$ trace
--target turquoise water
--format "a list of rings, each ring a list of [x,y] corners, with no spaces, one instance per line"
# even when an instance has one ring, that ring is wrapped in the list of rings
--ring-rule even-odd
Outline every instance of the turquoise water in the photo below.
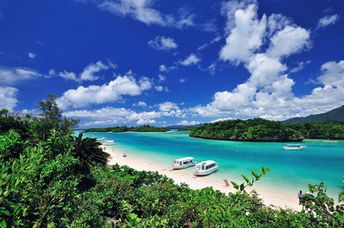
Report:
[[[344,175],[344,142],[340,141],[333,143],[320,140],[313,140],[302,142],[308,147],[303,151],[285,151],[280,148],[286,143],[264,143],[242,142],[221,141],[197,139],[189,137],[187,132],[172,131],[165,133],[137,133],[133,132],[117,133],[86,133],[84,136],[111,139],[115,141],[118,148],[122,150],[128,151],[128,156],[136,156],[143,160],[147,160],[163,164],[167,166],[171,164],[172,160],[178,158],[188,156],[192,156],[198,161],[211,159],[217,161],[220,167],[219,171],[212,175],[216,178],[231,177],[232,180],[241,180],[241,174],[250,174],[252,170],[258,170],[261,166],[270,167],[270,172],[257,184],[262,185],[267,185],[286,190],[295,192],[301,189],[306,189],[308,184],[316,184],[321,182],[325,182],[331,195],[337,195],[338,192],[344,189],[342,179]],[[192,168],[190,168],[190,174],[192,174]]]

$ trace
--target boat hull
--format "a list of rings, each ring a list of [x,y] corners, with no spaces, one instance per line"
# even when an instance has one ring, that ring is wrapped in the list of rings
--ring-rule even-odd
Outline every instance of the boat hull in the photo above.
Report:
[[[214,167],[208,170],[196,170],[194,174],[194,175],[199,176],[206,176],[211,174],[217,171],[218,170],[218,166]]]
[[[304,147],[297,147],[299,148],[293,147],[283,147],[283,150],[303,150],[306,148]]]
[[[183,166],[177,165],[179,166],[175,165],[172,165],[172,169],[175,170],[177,170],[189,168],[195,166],[195,164],[191,164]]]

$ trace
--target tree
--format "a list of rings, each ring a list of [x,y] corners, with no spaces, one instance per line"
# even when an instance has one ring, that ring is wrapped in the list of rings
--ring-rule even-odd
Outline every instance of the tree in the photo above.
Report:
[[[57,104],[56,101],[57,98],[56,95],[49,94],[47,99],[39,102],[39,107],[42,112],[38,118],[37,117],[36,125],[37,129],[36,133],[38,134],[37,136],[41,139],[46,140],[50,135],[52,130],[55,130],[68,131],[76,127],[79,121],[78,120],[63,118],[62,113]]]
[[[92,138],[83,138],[83,134],[82,131],[76,139],[75,137],[74,143],[74,147],[73,152],[74,156],[78,157],[82,163],[90,165],[98,164],[103,166],[107,164],[107,160],[109,156],[108,154],[103,151],[100,147],[101,143],[97,142],[96,139]]]

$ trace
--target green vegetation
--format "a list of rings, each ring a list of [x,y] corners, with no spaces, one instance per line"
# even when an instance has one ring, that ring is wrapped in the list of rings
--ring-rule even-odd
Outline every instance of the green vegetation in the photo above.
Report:
[[[192,137],[196,137],[210,139],[226,140],[247,141],[254,141],[277,142],[284,142],[291,141],[295,142],[304,140],[301,133],[286,125],[279,122],[265,120],[263,119],[252,119],[250,120],[231,120],[219,121],[214,123],[206,124],[191,130],[189,135]]]
[[[288,124],[286,125],[297,131],[301,132],[304,138],[311,139],[344,139],[344,122],[330,122],[326,123],[306,123]]]
[[[129,131],[134,132],[165,132],[169,131],[169,129],[160,127],[156,127],[148,125],[142,125],[144,126],[132,127],[122,126],[118,127],[114,127],[98,128],[91,128],[86,130],[85,132],[125,132]]]
[[[344,105],[342,106],[325,113],[307,116],[308,117],[298,117],[289,119],[283,122],[290,123],[316,123],[323,122],[321,123],[336,122],[344,122]]]
[[[201,127],[191,128],[190,135],[192,137],[196,137],[208,139],[243,141],[252,141],[275,142],[296,142],[301,141],[306,138],[311,139],[344,139],[344,123],[310,123],[290,124],[279,122],[266,120],[257,118],[259,119],[243,120],[226,120],[200,126]]]
[[[244,184],[232,184],[239,190],[235,193],[225,194],[210,188],[199,190],[193,190],[184,185],[177,185],[170,179],[155,172],[140,172],[124,166],[105,166],[108,155],[99,148],[99,144],[93,139],[72,136],[72,127],[75,122],[61,118],[60,112],[54,102],[54,97],[50,97],[45,101],[48,107],[42,109],[42,114],[38,117],[27,117],[12,116],[6,111],[1,111],[0,120],[0,227],[164,227],[344,227],[344,204],[334,206],[334,200],[326,196],[326,189],[323,184],[310,186],[310,192],[302,198],[303,211],[299,212],[279,208],[264,206],[256,192],[247,193],[246,186],[251,186],[269,170],[263,167],[260,173],[252,172],[253,179],[243,176]],[[339,199],[344,201],[344,192]]]

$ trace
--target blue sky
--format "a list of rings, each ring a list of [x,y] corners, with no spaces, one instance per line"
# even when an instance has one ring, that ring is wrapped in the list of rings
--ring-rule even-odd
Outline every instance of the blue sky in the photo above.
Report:
[[[66,116],[81,119],[81,127],[148,124],[161,125],[181,124],[185,125],[231,118],[247,118],[260,117],[275,120],[324,112],[344,104],[344,1],[314,0],[260,0],[231,1],[205,0],[174,1],[160,0],[71,0],[48,1],[0,0],[0,106],[18,113],[37,112],[37,102],[51,93],[58,95],[58,103]]]

